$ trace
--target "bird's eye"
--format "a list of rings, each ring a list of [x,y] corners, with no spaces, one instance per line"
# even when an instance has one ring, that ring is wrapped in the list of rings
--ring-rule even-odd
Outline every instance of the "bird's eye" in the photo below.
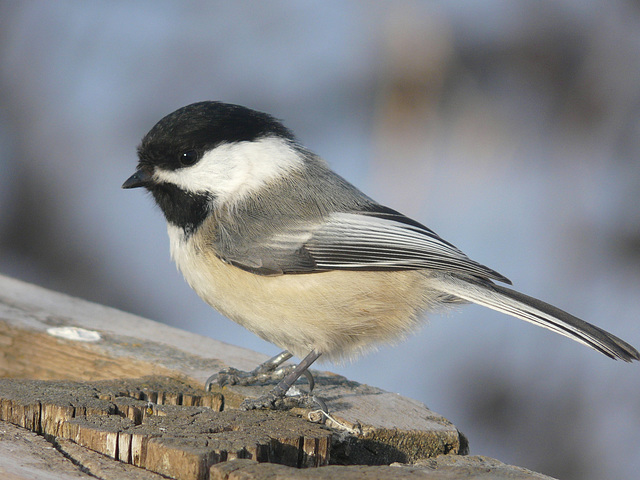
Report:
[[[182,167],[183,166],[189,166],[193,165],[199,160],[199,156],[197,151],[193,150],[188,150],[190,151],[183,152],[180,156],[179,161]]]

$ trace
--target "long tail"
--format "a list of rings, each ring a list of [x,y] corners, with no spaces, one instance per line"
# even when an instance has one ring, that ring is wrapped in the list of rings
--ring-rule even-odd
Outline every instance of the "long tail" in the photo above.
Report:
[[[438,277],[442,291],[467,301],[481,305],[543,327],[565,336],[590,347],[613,359],[621,359],[627,362],[640,359],[640,353],[633,347],[619,338],[558,308],[537,299],[508,288],[493,283],[487,280],[472,277],[444,276]]]

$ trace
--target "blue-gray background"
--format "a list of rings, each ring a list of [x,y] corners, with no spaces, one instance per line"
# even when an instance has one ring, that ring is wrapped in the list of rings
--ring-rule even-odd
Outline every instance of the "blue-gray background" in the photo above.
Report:
[[[164,219],[143,191],[122,191],[119,187],[136,166],[135,147],[144,133],[162,116],[183,105],[205,99],[218,99],[267,111],[284,120],[304,144],[326,158],[336,170],[379,201],[418,219],[479,261],[510,277],[519,289],[554,303],[640,345],[640,6],[635,1],[440,1],[106,2],[1,2],[0,12],[0,272],[273,355],[278,350],[215,313],[192,293],[170,262]],[[430,320],[431,325],[396,347],[384,347],[352,364],[324,366],[352,378],[418,399],[454,422],[470,439],[472,453],[489,455],[565,479],[633,478],[640,469],[640,367],[612,361],[574,342],[491,311],[474,306]]]

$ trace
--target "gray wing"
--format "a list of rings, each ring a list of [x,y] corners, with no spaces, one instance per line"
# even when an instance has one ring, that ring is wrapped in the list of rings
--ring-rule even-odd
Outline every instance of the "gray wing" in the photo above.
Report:
[[[333,270],[402,270],[431,269],[481,277],[511,283],[506,277],[472,260],[454,246],[442,239],[430,229],[395,211],[381,206],[376,206],[375,210],[367,211],[334,213],[314,222],[286,222],[286,227],[249,244],[245,244],[244,251],[222,257],[227,261],[241,268],[263,275],[309,273]]]

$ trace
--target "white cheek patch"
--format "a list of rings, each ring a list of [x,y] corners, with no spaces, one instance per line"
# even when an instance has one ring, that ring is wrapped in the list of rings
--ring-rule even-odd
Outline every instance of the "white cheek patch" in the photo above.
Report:
[[[218,204],[238,201],[248,194],[257,190],[270,181],[283,176],[294,170],[301,168],[303,161],[292,145],[287,140],[276,137],[267,137],[254,141],[247,141],[220,145],[204,154],[200,161],[194,165],[173,171],[158,169],[154,172],[154,179],[159,182],[172,183],[186,191],[198,194],[203,193],[210,193],[214,195]]]

